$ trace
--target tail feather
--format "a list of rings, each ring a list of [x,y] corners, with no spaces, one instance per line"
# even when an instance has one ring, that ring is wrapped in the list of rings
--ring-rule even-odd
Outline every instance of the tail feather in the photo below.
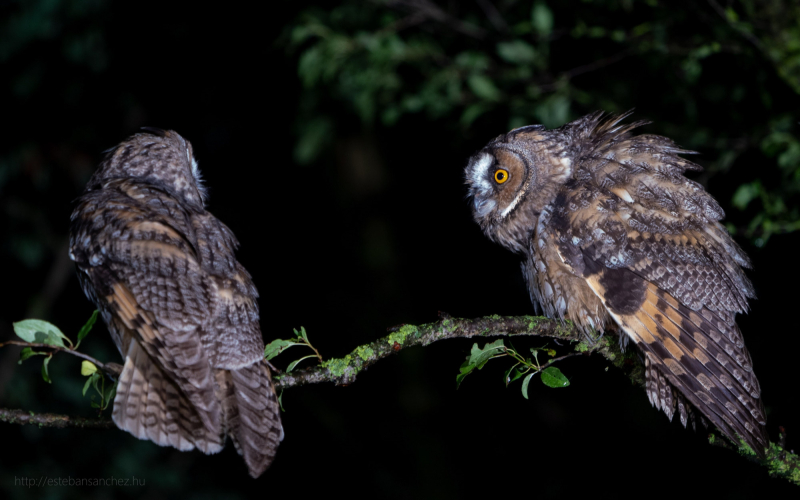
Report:
[[[727,435],[733,438],[736,433],[744,437],[750,436],[742,421],[736,418],[731,418],[733,413],[738,413],[735,403],[736,397],[712,379],[713,375],[710,371],[704,370],[702,364],[690,358],[691,354],[682,346],[672,343],[673,349],[677,346],[677,352],[672,352],[663,343],[655,342],[651,344],[643,343],[639,344],[645,350],[646,354],[655,370],[667,378],[673,386],[677,387],[695,407],[705,414]],[[651,333],[666,333],[659,324]],[[637,316],[647,313],[638,312]]]
[[[163,372],[141,347],[137,341],[130,342],[123,370],[120,376],[114,403],[112,419],[119,428],[128,432],[140,439],[150,440],[161,446],[170,446],[185,452],[196,448],[208,454],[220,451],[224,443],[222,436],[206,428],[196,409],[174,383],[164,376]]]
[[[758,383],[753,374],[749,356],[741,340],[741,335],[732,318],[726,318],[725,314],[704,309],[697,312],[688,309],[665,292],[648,283],[645,300],[640,309],[633,314],[617,316],[617,321],[645,352],[647,389],[651,403],[672,418],[675,402],[670,392],[673,387],[726,435],[734,440],[737,433],[759,456],[763,456],[768,440],[764,427],[765,421]],[[692,415],[678,399],[678,412],[684,427]]]
[[[664,292],[648,289],[647,303],[651,306],[667,314],[666,322],[679,330],[669,330],[676,342],[680,342],[704,366],[714,382],[737,402],[761,425],[765,425],[764,411],[760,399],[760,385],[752,369],[752,362],[743,342],[741,333],[731,318],[723,318],[723,314],[706,309],[700,310],[700,315],[673,300],[667,300]],[[729,343],[724,341],[723,336],[728,339]],[[669,315],[673,311],[678,315]]]
[[[251,365],[235,370],[219,370],[216,375],[222,393],[220,398],[224,407],[227,433],[231,436],[237,451],[244,458],[251,476],[258,477],[268,468],[274,458],[278,446],[283,437],[279,406],[266,362],[260,361]]]
[[[671,422],[675,412],[677,399],[675,396],[672,386],[667,382],[666,378],[653,367],[648,356],[645,360],[646,368],[646,391],[651,404],[657,409],[662,409]]]

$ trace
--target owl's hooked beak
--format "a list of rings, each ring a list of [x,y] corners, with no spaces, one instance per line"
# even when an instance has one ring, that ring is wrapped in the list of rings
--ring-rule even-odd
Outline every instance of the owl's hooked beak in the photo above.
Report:
[[[496,202],[487,198],[484,198],[476,195],[473,202],[475,211],[477,216],[481,218],[485,218],[490,212],[494,210],[496,206]]]

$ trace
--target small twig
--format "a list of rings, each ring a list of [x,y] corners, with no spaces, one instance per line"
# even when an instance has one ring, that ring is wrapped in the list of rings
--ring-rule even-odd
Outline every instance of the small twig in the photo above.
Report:
[[[633,49],[627,49],[618,53],[603,59],[598,60],[588,64],[573,68],[559,75],[559,77],[550,82],[539,85],[540,90],[544,92],[549,92],[557,89],[562,81],[568,81],[579,75],[593,71],[620,61],[633,53]]]
[[[420,12],[414,12],[384,27],[376,32],[378,34],[393,33],[397,33],[408,28],[418,25],[426,20],[426,16]]]
[[[319,362],[321,363],[324,361],[323,358],[318,350],[306,340],[306,345],[313,350]]]
[[[721,5],[720,5],[714,0],[708,0],[708,2],[717,13],[721,17],[737,32],[751,43],[759,50],[765,54],[770,59],[772,59],[770,55],[761,42],[757,37],[733,21],[728,17],[726,12]]]
[[[497,31],[504,33],[508,33],[510,29],[499,10],[495,6],[493,3],[486,0],[476,0],[478,4]]]
[[[540,372],[558,362],[564,359],[580,355],[584,355],[586,353],[578,352],[574,352],[558,357],[554,358],[550,360],[546,363],[540,367],[536,370]]]
[[[413,11],[416,14],[424,16],[426,18],[443,24],[458,32],[476,39],[484,39],[487,31],[482,28],[460,20],[452,16],[433,3],[427,0],[397,0],[390,3],[390,6],[401,6]]]
[[[121,373],[122,369],[121,365],[114,363],[104,363],[94,358],[76,350],[49,344],[37,343],[30,343],[22,341],[12,340],[0,343],[0,348],[9,345],[14,345],[24,347],[39,349],[46,349],[58,352],[64,352],[93,363],[102,371],[114,379],[116,379]]]

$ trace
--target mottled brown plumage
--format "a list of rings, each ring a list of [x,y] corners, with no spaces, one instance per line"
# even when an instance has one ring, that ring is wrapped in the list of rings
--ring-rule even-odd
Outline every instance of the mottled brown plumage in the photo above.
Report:
[[[154,131],[133,136],[109,152],[89,182],[72,215],[70,253],[86,295],[97,305],[125,362],[117,389],[112,417],[117,426],[139,438],[186,451],[194,448],[208,454],[220,451],[229,435],[255,478],[270,465],[282,435],[277,398],[263,354],[264,345],[259,326],[258,294],[250,276],[233,255],[238,243],[232,232],[204,208],[204,192],[190,144],[174,131]]]
[[[586,332],[603,331],[613,323],[619,326],[622,347],[631,339],[642,351],[646,365],[646,388],[650,401],[672,419],[676,411],[685,427],[690,415],[687,401],[732,440],[739,435],[762,458],[768,442],[759,385],[734,315],[746,311],[755,291],[741,267],[749,267],[749,260],[718,221],[725,215],[719,205],[700,185],[684,177],[684,172],[701,168],[678,155],[692,153],[679,148],[669,139],[653,135],[631,135],[631,130],[646,123],[620,124],[627,114],[603,120],[602,113],[595,113],[551,131],[541,126],[521,127],[495,139],[471,159],[465,171],[475,219],[490,239],[526,257],[522,267],[532,299],[551,317],[571,320]]]

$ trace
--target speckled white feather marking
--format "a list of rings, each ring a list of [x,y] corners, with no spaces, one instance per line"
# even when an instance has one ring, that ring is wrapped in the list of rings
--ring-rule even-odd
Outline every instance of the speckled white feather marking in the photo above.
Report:
[[[485,175],[493,160],[492,156],[487,153],[483,153],[480,158],[475,161],[474,166],[471,172],[471,178],[473,185],[477,186],[482,192],[488,192],[491,188],[491,184],[486,179]]]
[[[198,164],[195,158],[191,156],[190,160],[191,164],[192,174],[196,182],[198,190],[200,194],[203,204],[205,204],[208,195],[207,190],[204,184],[201,173],[199,170]],[[189,158],[189,152],[187,148],[187,158]]]
[[[500,213],[503,218],[515,208],[515,207],[525,194],[527,190],[524,186],[519,192],[513,201]]]

